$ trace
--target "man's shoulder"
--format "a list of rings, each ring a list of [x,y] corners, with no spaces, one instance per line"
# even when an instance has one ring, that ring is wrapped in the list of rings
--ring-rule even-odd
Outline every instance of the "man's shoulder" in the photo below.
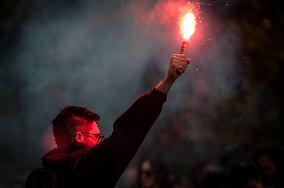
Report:
[[[44,168],[36,168],[38,169],[33,170],[29,176],[28,177],[26,183],[26,188],[39,188],[43,187],[50,188],[56,188],[56,183],[57,179],[55,174],[52,172]]]

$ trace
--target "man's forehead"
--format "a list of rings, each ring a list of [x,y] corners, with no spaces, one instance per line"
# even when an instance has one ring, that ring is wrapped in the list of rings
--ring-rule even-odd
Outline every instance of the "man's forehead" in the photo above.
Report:
[[[141,166],[142,170],[151,170],[151,165],[149,161],[144,161],[142,164],[142,168]]]

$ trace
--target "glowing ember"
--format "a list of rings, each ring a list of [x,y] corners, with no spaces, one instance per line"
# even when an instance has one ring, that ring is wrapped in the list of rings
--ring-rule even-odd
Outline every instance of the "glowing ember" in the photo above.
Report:
[[[189,39],[195,31],[196,27],[196,18],[193,12],[191,11],[190,11],[186,13],[181,20],[180,29],[182,35],[184,40],[189,40]]]

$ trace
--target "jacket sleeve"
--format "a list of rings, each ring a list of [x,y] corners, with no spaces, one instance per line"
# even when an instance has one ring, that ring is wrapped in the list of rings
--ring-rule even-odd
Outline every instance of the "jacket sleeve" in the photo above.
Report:
[[[107,176],[109,185],[114,185],[129,163],[137,151],[154,122],[157,118],[161,111],[163,103],[166,101],[167,95],[155,89],[153,89],[137,99],[126,112],[125,112],[115,121],[112,135],[104,140],[103,142],[92,148],[83,156],[77,161],[74,169],[76,174],[83,178],[93,176],[93,178],[97,177],[97,179],[103,179]],[[101,173],[96,173],[98,171]]]
[[[166,101],[167,95],[158,91],[154,89],[137,99],[132,106],[115,121],[114,126],[114,130],[111,137],[115,143],[117,147],[113,148],[113,155],[115,160],[117,160],[117,169],[122,172],[126,167],[137,151],[139,147],[142,143],[148,132],[157,118],[161,111],[163,103]]]
[[[120,139],[135,142],[140,145],[149,130],[160,113],[162,108],[163,103],[166,101],[166,94],[162,93],[154,89],[146,93],[136,100],[133,105],[116,120],[114,124],[114,130],[111,137],[116,137]]]

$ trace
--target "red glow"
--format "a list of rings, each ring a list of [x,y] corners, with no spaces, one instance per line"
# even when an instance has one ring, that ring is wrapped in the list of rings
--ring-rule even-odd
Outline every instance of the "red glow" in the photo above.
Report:
[[[203,38],[202,29],[205,24],[201,25],[200,10],[200,3],[196,0],[190,2],[187,0],[169,0],[157,1],[149,10],[149,6],[144,5],[152,5],[154,0],[141,0],[139,1],[134,1],[130,4],[129,9],[139,27],[150,36],[159,37],[159,39],[168,40],[172,42],[173,38],[172,36],[177,36],[177,41],[181,40],[188,41],[190,38],[190,44],[196,43],[194,42]],[[181,24],[188,22],[185,20],[189,20],[190,29],[186,29],[187,27],[184,27],[186,32],[187,30],[189,34],[183,34],[183,25],[187,26],[187,24]],[[190,13],[194,16],[194,19],[182,19],[185,18],[192,18],[192,16],[184,16]]]
[[[52,129],[49,129],[45,131],[42,137],[42,148],[44,152],[47,152],[57,147],[56,143],[55,142]]]
[[[189,39],[195,31],[196,29],[196,25],[197,23],[196,18],[193,12],[193,11],[189,10],[191,11],[189,11],[184,15],[183,16],[181,19],[180,26],[180,31],[184,40],[189,40]]]

